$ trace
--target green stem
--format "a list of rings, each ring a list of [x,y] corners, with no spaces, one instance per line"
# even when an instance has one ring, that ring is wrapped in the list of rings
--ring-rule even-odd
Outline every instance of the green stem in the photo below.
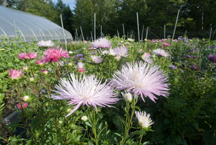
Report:
[[[95,140],[95,144],[98,145],[97,135],[96,126],[95,116],[95,112],[93,110],[93,117],[92,114],[88,106],[88,112],[89,110],[90,117],[92,124],[92,128]]]
[[[142,142],[143,133],[140,138],[139,145],[141,145],[141,140]]]
[[[127,137],[127,135],[131,127],[132,123],[133,116],[135,111],[136,100],[137,99],[133,98],[132,107],[131,106],[132,109],[130,117],[129,122],[127,122],[127,124],[125,128],[125,131],[123,139],[121,143],[123,145],[124,145]]]
[[[21,106],[22,113],[23,117],[23,121],[26,134],[27,139],[28,137],[27,130],[25,118],[24,114],[24,110],[22,101],[18,88],[16,83],[16,87],[17,93],[19,97],[19,99]]]

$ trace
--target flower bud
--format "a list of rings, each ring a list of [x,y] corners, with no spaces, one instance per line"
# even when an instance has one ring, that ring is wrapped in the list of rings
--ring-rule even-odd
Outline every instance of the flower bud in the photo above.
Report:
[[[124,93],[126,94],[122,93],[122,95],[126,101],[131,102],[132,102],[132,100],[133,98],[131,93]]]
[[[29,67],[25,66],[24,65],[23,70],[27,70],[28,68]]]
[[[34,78],[33,78],[28,79],[32,82],[33,80],[34,82]]]
[[[81,120],[86,121],[88,120],[87,116],[83,116],[81,119]]]

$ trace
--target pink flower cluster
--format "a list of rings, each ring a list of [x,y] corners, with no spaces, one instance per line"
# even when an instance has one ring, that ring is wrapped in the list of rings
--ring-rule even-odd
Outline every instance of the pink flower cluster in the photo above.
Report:
[[[37,58],[37,52],[28,52],[30,53],[23,52],[25,53],[20,53],[18,54],[19,56],[18,55],[19,59],[33,59]]]
[[[69,55],[67,51],[62,49],[61,47],[57,46],[57,48],[55,49],[50,48],[45,51],[44,53],[45,57],[40,61],[48,62],[52,61],[53,64],[53,62],[57,62],[59,61],[61,57],[65,57],[69,58]]]
[[[21,104],[19,103],[15,106],[17,106],[17,108],[21,110],[22,108]],[[28,103],[24,103],[23,106],[23,108],[26,108],[28,105]]]
[[[20,76],[24,73],[23,72],[22,70],[11,69],[7,71],[9,72],[11,78],[14,79],[18,79],[16,78],[22,77]]]

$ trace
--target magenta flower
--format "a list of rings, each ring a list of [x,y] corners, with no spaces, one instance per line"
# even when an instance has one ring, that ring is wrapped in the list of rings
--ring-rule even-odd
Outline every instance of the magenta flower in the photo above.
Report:
[[[164,72],[157,70],[160,68],[157,66],[151,66],[146,63],[140,62],[139,63],[131,64],[133,63],[128,63],[122,67],[121,71],[117,71],[113,76],[113,78],[111,81],[111,85],[117,89],[118,90],[123,90],[127,89],[128,92],[133,92],[136,98],[139,94],[144,102],[144,97],[149,97],[154,103],[156,98],[157,99],[155,95],[161,96],[160,95],[165,97],[168,96],[168,89],[169,91],[168,84],[165,82],[167,81],[167,77],[162,74]]]
[[[97,79],[94,75],[90,76],[85,76],[84,74],[81,80],[81,77],[76,76],[73,74],[71,74],[69,80],[63,79],[61,80],[60,85],[54,87],[58,90],[54,90],[58,95],[51,94],[51,98],[57,100],[70,100],[67,105],[76,105],[72,111],[65,117],[67,117],[77,110],[81,105],[92,106],[94,107],[97,112],[97,106],[106,107],[104,106],[111,107],[110,104],[114,104],[120,99],[116,98],[116,94],[112,91],[115,91],[110,86],[105,83],[101,83],[102,80],[97,80]]]
[[[21,104],[19,103],[15,106],[17,106],[17,108],[21,110],[22,108]],[[26,108],[28,105],[28,103],[24,103],[23,106],[23,108]]]
[[[20,60],[21,59],[33,59],[37,58],[37,52],[30,52],[26,54],[26,52],[22,53],[17,54],[20,56],[18,56]]]
[[[110,48],[111,47],[111,43],[108,39],[104,38],[100,38],[98,39],[91,43],[93,44],[89,45],[94,48]]]
[[[53,64],[53,62],[57,62],[59,61],[61,57],[65,57],[69,58],[69,55],[67,51],[66,50],[62,50],[62,47],[61,49],[58,45],[56,49],[48,48],[50,49],[48,49],[44,52],[45,58],[41,60],[45,60],[43,61],[48,62],[52,61]]]
[[[24,73],[23,72],[22,70],[11,69],[7,71],[9,72],[11,78],[14,79],[18,79],[20,77],[22,77],[20,76]]]

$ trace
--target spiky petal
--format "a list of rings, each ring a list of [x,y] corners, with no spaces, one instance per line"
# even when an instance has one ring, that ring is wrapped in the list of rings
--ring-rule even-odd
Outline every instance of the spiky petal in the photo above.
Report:
[[[112,43],[107,39],[105,38],[100,38],[98,39],[91,43],[93,44],[89,45],[94,48],[110,48]]]
[[[111,107],[110,104],[114,104],[120,99],[116,98],[116,94],[112,91],[115,91],[110,86],[105,83],[101,83],[102,80],[97,80],[97,79],[94,75],[90,76],[87,76],[83,75],[83,79],[79,78],[73,74],[71,74],[69,80],[63,79],[61,81],[59,86],[55,86],[56,90],[52,90],[58,94],[58,95],[51,94],[51,98],[57,100],[70,100],[67,105],[76,105],[72,111],[65,117],[67,117],[77,110],[81,105],[92,106],[97,110],[97,106],[106,107],[104,106]]]
[[[145,112],[144,111],[142,112],[135,111],[136,116],[138,120],[139,125],[144,129],[144,128],[148,128],[149,127],[153,124],[155,123],[151,120],[150,115],[151,114],[148,114]]]
[[[62,49],[61,47],[57,46],[57,48],[55,49],[50,48],[45,51],[44,53],[45,57],[44,57],[43,61],[48,62],[52,61],[53,62],[57,62],[59,61],[61,57],[67,57],[68,59],[69,55],[67,51]]]
[[[167,81],[167,77],[163,75],[163,72],[158,70],[160,68],[157,66],[151,66],[146,63],[141,62],[140,62],[133,63],[127,63],[127,64],[123,66],[121,71],[117,71],[113,76],[113,78],[111,81],[111,85],[117,89],[118,90],[123,90],[127,89],[128,92],[130,92],[134,93],[135,98],[139,95],[140,95],[144,102],[144,96],[150,98],[154,103],[156,98],[157,99],[155,95],[161,96],[160,95],[165,97],[168,96],[168,89],[169,91],[168,84],[165,82]]]

